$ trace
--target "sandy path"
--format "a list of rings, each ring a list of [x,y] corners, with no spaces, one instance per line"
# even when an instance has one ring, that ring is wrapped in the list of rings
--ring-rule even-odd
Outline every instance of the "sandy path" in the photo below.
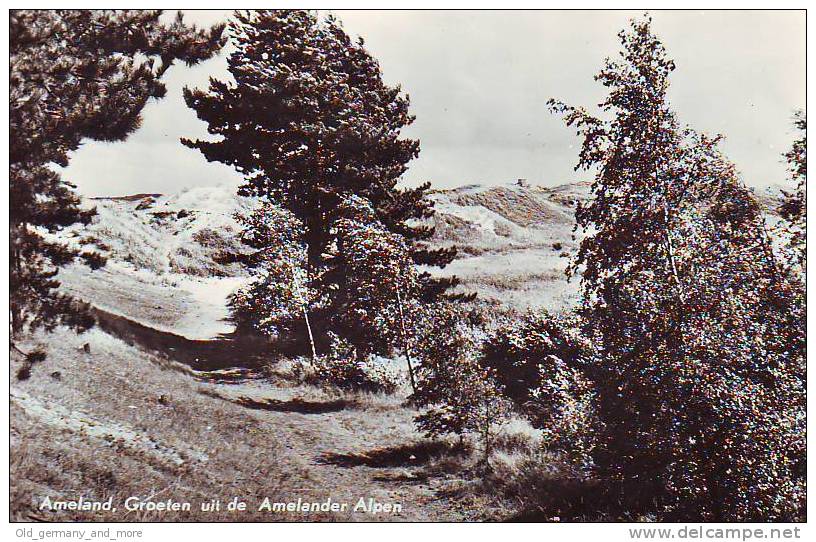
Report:
[[[300,494],[290,496],[290,501],[300,498],[322,501],[329,497],[334,501],[356,503],[359,498],[373,498],[381,502],[402,503],[402,513],[392,519],[404,521],[461,521],[467,519],[461,505],[444,495],[444,490],[460,482],[454,477],[429,477],[423,474],[423,466],[427,459],[419,450],[411,460],[413,446],[424,439],[413,428],[413,412],[395,402],[389,405],[335,407],[325,412],[309,413],[249,409],[272,430],[284,438],[283,445],[290,460],[295,460],[308,475],[299,489]],[[218,392],[229,398],[247,397],[262,403],[266,400],[280,401],[285,405],[292,404],[298,393],[286,388],[275,388],[256,383],[218,386]],[[373,520],[371,516],[357,513],[342,519]],[[384,514],[375,519],[388,519]],[[330,400],[322,403],[332,405]]]

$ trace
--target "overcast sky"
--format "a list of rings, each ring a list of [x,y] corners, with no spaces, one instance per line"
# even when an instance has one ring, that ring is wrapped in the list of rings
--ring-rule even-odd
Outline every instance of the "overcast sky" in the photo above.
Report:
[[[380,62],[386,82],[400,85],[409,94],[416,121],[405,133],[421,140],[421,156],[411,163],[403,182],[412,185],[429,179],[438,188],[473,183],[493,184],[521,178],[548,186],[587,177],[573,171],[579,139],[546,109],[546,100],[553,96],[575,105],[595,106],[603,97],[603,88],[593,80],[605,57],[618,53],[617,33],[637,11],[336,11],[350,34],[364,36],[369,50]],[[790,120],[794,110],[805,105],[805,11],[653,11],[654,28],[678,66],[672,77],[670,99],[681,121],[701,131],[726,135],[722,148],[751,186],[785,183],[785,167],[781,158],[794,137]],[[167,73],[168,95],[146,106],[142,128],[123,143],[87,143],[75,153],[64,175],[86,195],[117,195],[141,192],[174,192],[184,187],[235,184],[240,180],[231,167],[207,162],[199,152],[181,146],[179,137],[207,137],[205,126],[183,102],[180,91],[184,85],[206,87],[208,77],[226,78],[226,52],[194,68],[175,66]],[[195,11],[186,13],[188,22],[210,24],[226,18],[229,12]]]

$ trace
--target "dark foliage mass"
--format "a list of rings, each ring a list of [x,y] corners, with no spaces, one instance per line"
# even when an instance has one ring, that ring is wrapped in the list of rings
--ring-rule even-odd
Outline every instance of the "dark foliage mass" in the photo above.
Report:
[[[120,141],[139,127],[142,109],[150,98],[162,98],[166,90],[160,79],[174,62],[181,61],[189,65],[211,57],[222,45],[222,25],[205,31],[184,25],[180,15],[168,25],[159,21],[160,11],[130,10],[11,10],[10,15],[10,173],[10,279],[12,332],[19,333],[26,325],[50,327],[62,323],[83,329],[94,322],[82,304],[56,291],[58,268],[79,258],[95,269],[105,263],[100,253],[82,251],[55,240],[49,235],[73,224],[88,224],[95,212],[83,209],[72,185],[51,169],[51,165],[67,166],[70,152],[76,150],[83,140]]]
[[[561,452],[570,462],[586,468],[591,461],[596,423],[594,384],[582,373],[590,356],[590,345],[575,333],[577,322],[542,311],[507,320],[488,336],[482,347],[480,363],[494,375],[503,394],[517,406],[544,435],[544,445],[547,450]]]
[[[806,272],[806,197],[807,139],[806,135],[807,127],[806,112],[799,111],[794,115],[793,124],[801,136],[794,141],[791,149],[785,154],[785,158],[788,163],[791,179],[797,184],[793,191],[783,191],[784,200],[779,210],[786,223],[787,234],[789,238],[788,247],[789,251],[788,258],[789,264],[798,266],[802,272]]]
[[[548,377],[552,373],[551,358],[557,358],[572,367],[578,367],[586,356],[581,345],[569,334],[560,320],[544,311],[540,313],[532,313],[507,321],[488,337],[483,348],[482,363],[496,370],[506,395],[520,405],[535,403],[535,390],[542,379]]]
[[[371,204],[378,222],[410,243],[410,253],[415,263],[444,266],[454,258],[453,250],[430,250],[425,242],[433,230],[411,221],[429,218],[434,210],[425,197],[429,184],[412,189],[397,188],[397,182],[419,150],[419,141],[401,137],[401,131],[414,121],[408,110],[409,101],[399,88],[384,84],[378,62],[366,51],[362,39],[353,42],[333,17],[321,20],[311,12],[296,10],[259,10],[236,13],[230,29],[235,48],[229,59],[229,70],[236,83],[211,80],[209,90],[184,90],[187,103],[207,125],[217,140],[182,140],[185,145],[200,150],[208,160],[233,165],[245,178],[240,194],[259,197],[283,207],[302,223],[309,286],[325,297],[321,311],[324,320],[336,314],[343,280],[335,223],[340,217],[345,200],[354,195]],[[452,279],[433,279],[426,273],[421,276],[425,298],[435,298],[457,282]]]
[[[584,136],[578,167],[598,169],[590,204],[577,209],[578,225],[591,231],[581,245],[573,270],[581,273],[586,326],[600,337],[595,360],[587,366],[599,397],[598,411],[606,428],[594,456],[601,473],[619,487],[619,498],[633,510],[656,508],[665,518],[724,520],[793,519],[804,512],[804,322],[794,303],[798,283],[784,271],[773,251],[761,211],[751,192],[738,181],[732,165],[717,151],[717,140],[680,127],[666,100],[669,74],[676,68],[646,20],[633,22],[630,30],[619,35],[623,48],[618,60],[609,60],[596,78],[610,91],[601,106],[613,119],[605,122],[580,109],[552,101],[550,105]]]

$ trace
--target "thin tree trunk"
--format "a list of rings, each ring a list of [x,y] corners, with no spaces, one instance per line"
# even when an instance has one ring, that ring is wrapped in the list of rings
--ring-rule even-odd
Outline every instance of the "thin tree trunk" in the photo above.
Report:
[[[294,269],[292,272],[294,282],[299,294],[303,301],[302,308],[304,318],[308,334],[312,355],[311,364],[314,369],[317,361],[317,356],[315,343],[312,328],[310,323],[308,307],[308,291],[311,274],[310,271],[310,265],[307,254],[306,269],[306,284],[301,284],[296,275]]]
[[[15,303],[12,303],[10,309],[10,325],[11,329],[10,340],[13,341],[17,340],[20,330],[21,326],[20,322],[21,318],[19,309]]]
[[[312,367],[314,368],[316,364],[317,358],[315,343],[309,318],[308,311],[306,304],[302,304],[303,313],[308,333],[311,348],[312,356]]]
[[[685,293],[677,269],[673,243],[670,228],[668,205],[664,199],[664,204],[665,234],[669,263],[677,291],[677,295],[679,299],[679,304],[673,316],[673,323],[676,327],[677,332],[676,343],[675,347],[679,354],[681,359],[685,364],[686,348],[683,327],[683,320],[685,313],[685,308],[686,302]]]
[[[678,296],[682,305],[685,305],[685,293],[681,282],[679,276],[676,265],[673,243],[670,228],[670,219],[668,209],[668,204],[664,201],[663,209],[664,213],[665,234],[669,263],[672,275],[678,291]]]
[[[670,227],[670,218],[668,196],[670,189],[668,183],[662,182],[659,171],[659,165],[656,158],[652,166],[654,170],[655,186],[662,191],[663,201],[663,213],[665,237],[666,249],[667,249],[670,271],[676,286],[681,306],[677,312],[681,313],[686,302],[684,289],[680,280],[676,264],[674,248]],[[653,156],[656,151],[654,140],[653,139],[649,147]],[[662,121],[662,115],[655,119],[658,126]],[[688,187],[687,185],[680,196],[684,195]]]
[[[405,357],[406,357],[412,391],[416,394],[416,385],[410,354],[406,330],[404,315],[399,286],[398,284],[396,293],[397,298],[401,329],[402,340],[403,344]]]
[[[679,304],[676,308],[672,323],[676,326],[677,334],[677,343],[676,347],[680,355],[681,359],[685,363],[686,351],[685,340],[683,330],[683,320],[685,313],[686,298],[685,293],[679,274],[676,263],[674,245],[671,232],[671,223],[668,200],[668,186],[663,185],[663,211],[665,238],[669,266],[676,287]],[[655,169],[656,180],[658,177],[658,173]]]

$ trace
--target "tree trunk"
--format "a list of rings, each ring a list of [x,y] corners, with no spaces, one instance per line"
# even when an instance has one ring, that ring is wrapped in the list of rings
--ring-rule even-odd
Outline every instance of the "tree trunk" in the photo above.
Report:
[[[761,232],[759,232],[760,242],[768,260],[772,271],[772,279],[775,285],[781,284],[783,273],[781,267],[773,250],[770,233],[769,233],[764,215],[760,213],[759,219],[761,227]]]
[[[311,266],[307,259],[306,266],[306,284],[302,284],[301,285],[293,269],[293,281],[298,292],[297,293],[301,298],[303,302],[302,307],[303,314],[308,334],[312,355],[311,364],[314,369],[317,361],[317,356],[315,343],[312,328],[310,323],[308,307],[309,291],[311,274],[310,270]]]
[[[19,308],[16,303],[12,303],[10,309],[10,322],[11,332],[10,337],[11,341],[17,340],[22,327],[21,322],[21,312]]]
[[[406,357],[412,391],[416,393],[416,387],[415,378],[412,366],[405,323],[404,313],[402,303],[399,286],[398,284],[397,291],[396,290],[401,329],[401,333],[405,357]]]
[[[10,339],[13,341],[17,339],[23,328],[22,307],[19,303],[15,301],[15,296],[20,293],[12,291],[10,294],[10,324],[11,328]],[[15,246],[14,238],[15,233],[10,240],[10,245],[11,263],[13,271],[17,279],[17,286],[20,287],[19,280],[22,275],[22,261],[19,246]],[[22,238],[20,231],[27,226],[20,224],[11,230],[16,232],[16,236],[18,240]]]
[[[679,277],[679,274],[676,266],[673,243],[670,228],[670,218],[668,208],[668,204],[664,201],[663,209],[664,214],[665,239],[667,248],[669,264],[674,281],[678,291],[678,296],[682,305],[684,306],[686,301],[683,287]]]
[[[683,326],[685,314],[686,298],[684,289],[680,279],[676,264],[674,248],[670,226],[670,216],[668,208],[667,196],[664,192],[664,202],[663,206],[664,216],[665,239],[669,265],[676,289],[679,302],[677,306],[671,322],[677,331],[677,335],[674,341],[669,337],[670,346],[674,347],[678,353],[683,363],[685,363],[686,355],[686,347]]]
[[[310,323],[307,307],[305,303],[302,307],[303,307],[303,313],[306,325],[310,343],[312,355],[312,361],[311,363],[313,368],[315,367],[317,359],[316,349],[313,335],[312,330]]]

